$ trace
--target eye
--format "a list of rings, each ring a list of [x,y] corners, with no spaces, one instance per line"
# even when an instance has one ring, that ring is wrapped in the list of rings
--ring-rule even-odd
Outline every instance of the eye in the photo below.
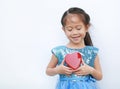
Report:
[[[68,31],[72,31],[72,29],[67,29]]]
[[[77,26],[76,28],[77,30],[81,30],[81,26]]]
[[[77,28],[77,30],[81,30],[81,28]]]
[[[72,29],[73,28],[69,27],[64,28],[68,31],[72,31]]]

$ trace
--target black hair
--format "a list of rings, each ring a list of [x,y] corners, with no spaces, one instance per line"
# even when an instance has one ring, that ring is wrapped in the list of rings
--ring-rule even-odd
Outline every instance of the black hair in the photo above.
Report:
[[[82,20],[85,25],[89,25],[90,23],[90,16],[82,9],[77,7],[74,7],[70,8],[66,11],[64,13],[61,19],[61,23],[63,27],[65,26],[66,18],[67,15],[70,14],[76,14],[80,16]],[[84,39],[85,45],[88,45],[93,46],[93,45],[89,32],[86,32],[86,35]]]

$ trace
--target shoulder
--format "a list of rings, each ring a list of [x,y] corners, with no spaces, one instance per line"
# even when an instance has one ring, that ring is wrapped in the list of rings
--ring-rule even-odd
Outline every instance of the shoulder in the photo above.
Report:
[[[58,53],[57,54],[62,52],[62,50],[63,52],[66,47],[62,45],[63,46],[57,46],[51,49],[51,52],[54,54]]]
[[[99,49],[97,47],[93,46],[86,46],[86,51],[91,54],[95,56],[98,54]]]
[[[52,48],[52,50],[57,50],[64,49],[66,47],[62,45],[63,46],[57,46]]]
[[[57,46],[51,49],[52,54],[56,56],[58,60],[61,59],[62,59],[64,52],[64,51],[66,47],[64,46]]]
[[[90,55],[89,60],[91,60],[90,65],[93,66],[94,66],[94,62],[98,54],[99,49],[97,47],[93,46],[87,46],[86,49],[86,53],[88,53],[89,57]]]
[[[86,49],[93,51],[99,51],[99,49],[97,47],[93,46],[86,46]]]

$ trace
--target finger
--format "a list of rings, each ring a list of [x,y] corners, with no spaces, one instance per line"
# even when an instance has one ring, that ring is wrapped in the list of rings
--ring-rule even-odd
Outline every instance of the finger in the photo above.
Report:
[[[78,76],[83,75],[83,72],[81,71],[77,72],[75,72],[76,76],[77,74]]]
[[[80,75],[84,75],[85,73],[85,71],[84,70],[80,70],[82,71],[75,72],[75,74]]]
[[[86,64],[85,63],[83,59],[82,60],[82,65]]]
[[[70,76],[70,74],[65,74],[66,76]]]
[[[73,71],[73,69],[69,67],[65,66],[67,70]]]
[[[64,58],[61,63],[62,64],[64,64],[65,60]]]
[[[73,72],[79,71],[80,69],[81,68],[76,68],[78,69],[73,70]]]
[[[85,74],[80,73],[78,74],[76,75],[78,76],[83,76]]]
[[[69,75],[73,72],[71,72],[67,70],[66,72],[65,70],[65,74],[68,75]]]

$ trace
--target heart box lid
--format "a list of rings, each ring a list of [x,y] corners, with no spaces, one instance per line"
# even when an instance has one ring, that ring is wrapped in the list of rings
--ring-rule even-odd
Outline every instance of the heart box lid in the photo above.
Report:
[[[68,66],[75,70],[76,68],[77,70],[78,66],[79,68],[82,62],[82,56],[79,52],[75,52],[73,53],[67,54],[65,57],[65,61]]]

